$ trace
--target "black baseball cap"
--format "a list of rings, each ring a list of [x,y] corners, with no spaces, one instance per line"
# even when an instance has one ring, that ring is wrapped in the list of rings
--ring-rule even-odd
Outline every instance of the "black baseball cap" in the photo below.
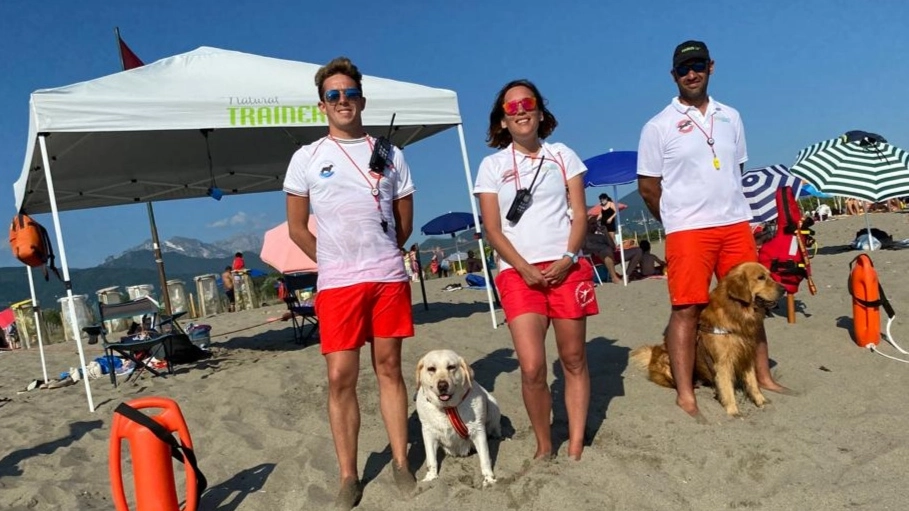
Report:
[[[693,59],[711,61],[707,45],[701,41],[689,40],[678,45],[675,49],[673,56],[673,67],[677,66],[682,63]]]

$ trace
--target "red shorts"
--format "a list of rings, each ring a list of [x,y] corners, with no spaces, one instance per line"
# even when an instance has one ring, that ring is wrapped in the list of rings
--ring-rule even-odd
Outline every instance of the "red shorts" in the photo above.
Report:
[[[316,295],[314,307],[319,323],[321,351],[323,355],[338,351],[358,349],[375,338],[399,338],[412,337],[414,333],[410,282],[374,283],[368,282],[349,286],[318,291]]]
[[[757,249],[751,229],[747,221],[732,225],[675,232],[667,234],[665,252],[668,269],[668,283],[671,302],[672,306],[681,306],[707,303],[709,299],[709,290],[712,276],[716,275],[718,279],[726,275],[730,269],[740,263],[757,261]]]
[[[556,286],[543,288],[529,287],[517,271],[512,268],[500,272],[495,282],[507,321],[526,313],[533,313],[543,315],[553,319],[575,319],[597,314],[599,311],[593,284],[593,270],[588,260],[580,259],[577,264],[574,264],[563,282]],[[533,265],[542,271],[554,262],[546,262]]]

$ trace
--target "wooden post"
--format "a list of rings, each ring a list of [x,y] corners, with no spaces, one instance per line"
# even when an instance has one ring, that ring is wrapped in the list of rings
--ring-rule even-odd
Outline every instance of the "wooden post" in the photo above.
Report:
[[[193,319],[198,318],[198,316],[196,310],[194,299],[194,297],[192,293],[188,293],[188,298],[190,311],[190,315]]]
[[[788,323],[792,324],[796,322],[795,313],[795,299],[793,293],[787,293],[787,315]]]

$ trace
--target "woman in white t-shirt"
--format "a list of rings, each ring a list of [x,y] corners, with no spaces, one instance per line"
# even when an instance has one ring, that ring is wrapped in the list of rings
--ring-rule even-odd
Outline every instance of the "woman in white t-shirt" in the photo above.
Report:
[[[496,282],[521,369],[523,398],[537,442],[534,458],[545,459],[553,456],[550,423],[552,404],[548,385],[544,339],[551,321],[554,327],[557,347],[565,379],[565,403],[569,424],[568,457],[581,458],[590,392],[590,385],[586,354],[586,316],[598,313],[591,266],[586,259],[577,258],[586,234],[586,212],[583,177],[587,169],[575,153],[564,144],[543,142],[558,125],[536,86],[525,79],[509,82],[499,92],[491,110],[487,144],[501,150],[481,162],[474,190],[479,200],[489,243],[501,257],[501,269]]]

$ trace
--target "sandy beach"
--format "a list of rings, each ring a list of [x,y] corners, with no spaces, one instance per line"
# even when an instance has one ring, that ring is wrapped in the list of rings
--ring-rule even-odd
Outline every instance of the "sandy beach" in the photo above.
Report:
[[[862,217],[843,217],[815,225],[821,250],[811,262],[819,294],[811,297],[804,282],[798,296],[797,323],[788,325],[784,312],[766,321],[776,379],[798,392],[798,396],[767,395],[773,402],[761,411],[738,393],[743,419],[728,418],[708,387],[697,390],[700,407],[710,424],[699,424],[675,407],[674,392],[648,382],[643,372],[629,364],[628,353],[637,346],[660,342],[669,311],[665,280],[654,280],[596,287],[601,313],[588,322],[588,353],[592,379],[592,401],[588,420],[589,444],[580,463],[565,459],[566,422],[562,398],[563,385],[551,332],[547,344],[554,403],[554,432],[561,456],[550,463],[528,463],[535,446],[520,394],[520,377],[506,325],[493,330],[484,291],[442,291],[446,284],[464,281],[461,277],[426,281],[430,309],[424,312],[418,284],[414,285],[416,337],[404,343],[404,372],[410,392],[414,390],[413,369],[423,352],[450,347],[470,361],[479,382],[496,396],[502,409],[506,438],[491,444],[498,484],[484,490],[477,457],[442,459],[439,480],[419,483],[415,495],[402,499],[391,482],[390,455],[378,409],[378,394],[366,350],[361,364],[360,403],[363,413],[359,448],[361,472],[366,482],[361,510],[485,509],[571,510],[758,509],[765,510],[904,509],[909,493],[904,482],[909,446],[909,409],[903,393],[909,386],[909,366],[857,347],[850,338],[851,302],[846,289],[849,261],[859,253],[846,247],[865,222]],[[325,365],[317,345],[297,345],[288,322],[265,323],[285,309],[277,306],[195,320],[212,325],[212,359],[177,367],[177,374],[163,379],[147,376],[114,389],[107,377],[91,381],[97,411],[89,413],[82,385],[18,393],[42,374],[37,346],[0,355],[0,508],[16,510],[112,510],[108,455],[112,411],[119,403],[141,396],[166,396],[180,403],[208,483],[201,510],[312,510],[330,508],[336,489],[336,464],[326,413]],[[871,255],[898,316],[892,334],[909,348],[909,323],[900,319],[909,309],[909,250],[883,250]],[[79,364],[75,343],[49,345],[46,358],[50,375]],[[870,223],[900,239],[909,238],[909,214],[872,213]],[[419,481],[426,470],[419,423],[411,402],[410,461]],[[99,345],[86,346],[88,361],[102,354]],[[884,342],[880,351],[909,360]],[[131,484],[129,464],[124,462],[124,479]]]

